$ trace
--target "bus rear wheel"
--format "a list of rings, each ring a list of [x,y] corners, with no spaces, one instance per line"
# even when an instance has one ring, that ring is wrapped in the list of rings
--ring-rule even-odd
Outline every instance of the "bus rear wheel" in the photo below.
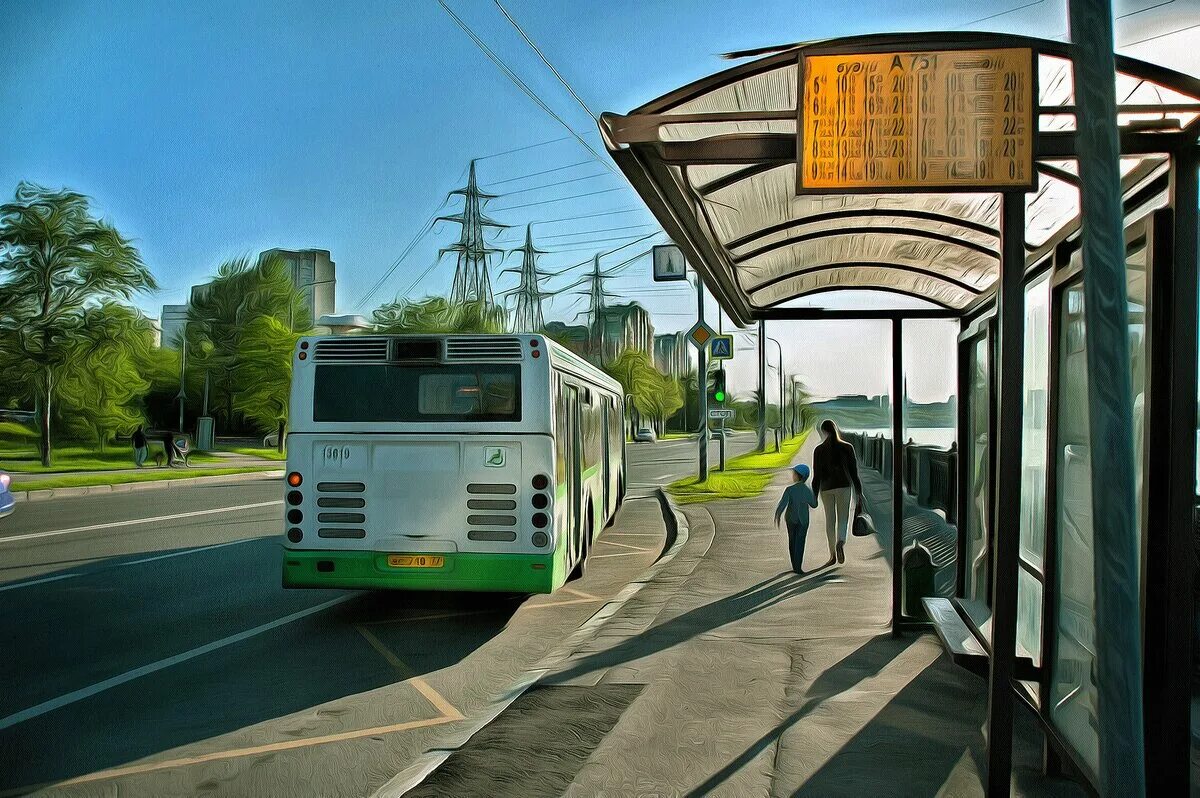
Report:
[[[589,507],[588,517],[586,523],[586,532],[581,542],[579,559],[569,577],[569,581],[575,581],[582,578],[586,572],[586,566],[589,553],[590,554],[592,534],[594,527],[594,515]]]

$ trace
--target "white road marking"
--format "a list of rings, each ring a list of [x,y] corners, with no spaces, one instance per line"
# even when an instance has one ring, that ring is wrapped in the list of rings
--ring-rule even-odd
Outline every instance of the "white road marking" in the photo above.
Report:
[[[351,593],[300,611],[173,656],[165,658],[47,701],[0,719],[0,730],[5,729],[139,678],[245,640],[358,597],[358,593]]]
[[[283,504],[282,499],[228,507],[216,508],[154,517],[103,523],[57,530],[12,536],[0,538],[0,544],[15,542],[96,530],[152,523],[253,509],[271,506],[278,506]]]
[[[591,555],[592,560],[593,559],[614,557],[635,556],[641,554],[652,553],[652,550],[638,550],[640,551],[635,551],[607,554],[597,554]]]
[[[640,552],[645,552],[652,550],[610,540],[599,540],[598,542],[603,544],[625,548]]]
[[[262,538],[249,538],[183,550],[127,562],[117,563],[86,571],[73,573],[56,575],[0,586],[0,592],[62,580],[98,574],[114,568],[129,566],[196,553],[218,548],[235,545],[261,539]],[[36,567],[35,563],[29,567]]]

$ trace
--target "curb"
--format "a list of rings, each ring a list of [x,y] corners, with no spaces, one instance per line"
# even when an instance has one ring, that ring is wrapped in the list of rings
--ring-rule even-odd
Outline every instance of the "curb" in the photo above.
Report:
[[[480,717],[448,744],[427,752],[373,793],[373,798],[398,798],[421,783],[439,767],[456,751],[466,745],[473,736],[492,722],[530,688],[536,685],[546,674],[571,657],[579,647],[597,634],[607,621],[674,559],[689,539],[689,529],[685,516],[673,506],[662,488],[657,488],[655,492],[661,508],[668,538],[675,537],[665,552],[638,577],[627,585],[530,670]]]
[[[266,470],[239,474],[200,476],[195,477],[77,487],[50,489],[33,489],[25,491],[13,492],[15,502],[38,501],[59,498],[77,497],[98,494],[122,493],[153,489],[163,489],[173,486],[190,486],[208,484],[236,483],[247,481],[267,479],[281,479],[284,475],[284,470]]]

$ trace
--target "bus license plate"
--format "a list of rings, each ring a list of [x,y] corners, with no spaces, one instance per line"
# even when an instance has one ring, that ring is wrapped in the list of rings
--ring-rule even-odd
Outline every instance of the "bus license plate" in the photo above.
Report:
[[[391,567],[404,568],[442,568],[444,565],[444,557],[439,555],[388,555],[388,564]]]

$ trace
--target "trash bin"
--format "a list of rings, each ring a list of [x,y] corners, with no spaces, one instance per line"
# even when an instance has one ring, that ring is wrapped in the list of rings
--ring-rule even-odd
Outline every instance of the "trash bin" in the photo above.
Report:
[[[903,608],[905,616],[921,619],[927,619],[922,598],[934,596],[934,583],[935,569],[930,551],[918,541],[904,551],[902,562],[903,580]]]
[[[214,425],[212,417],[202,417],[197,418],[196,445],[197,449],[203,451],[210,451],[214,449]]]

